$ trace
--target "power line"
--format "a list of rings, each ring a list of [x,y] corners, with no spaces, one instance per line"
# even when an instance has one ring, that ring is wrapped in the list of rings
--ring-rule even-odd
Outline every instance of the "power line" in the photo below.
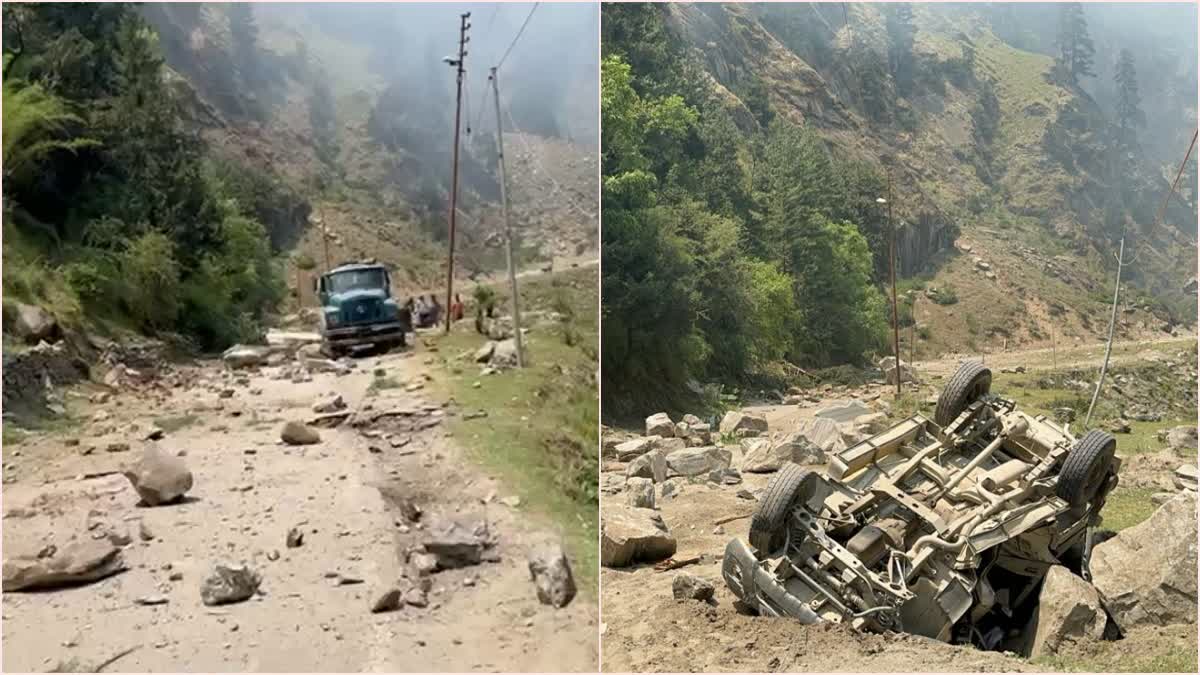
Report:
[[[505,61],[522,34],[540,3],[540,2],[534,4],[515,37],[496,66],[497,71],[501,67]]]

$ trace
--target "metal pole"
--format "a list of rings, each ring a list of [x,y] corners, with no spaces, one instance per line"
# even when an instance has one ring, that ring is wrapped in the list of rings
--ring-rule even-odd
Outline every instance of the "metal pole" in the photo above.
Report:
[[[518,367],[524,368],[524,354],[521,328],[519,294],[513,259],[512,232],[509,216],[503,141],[503,129],[501,120],[498,87],[497,67],[491,67],[489,78],[493,87],[497,130],[496,135],[502,209],[504,222],[506,253],[506,262],[512,300],[513,323]]]
[[[458,186],[458,173],[459,143],[461,120],[462,88],[464,76],[465,45],[467,41],[466,32],[469,27],[468,20],[471,12],[460,14],[460,42],[457,61],[455,62],[457,91],[453,146],[452,175],[452,185],[450,205],[447,284],[445,312],[445,331],[449,334],[451,327],[451,314],[450,309],[453,299],[454,255],[456,220],[456,205]]]
[[[890,241],[890,274],[891,280],[893,339],[896,374],[896,392],[898,397],[901,392],[902,371],[901,367],[898,328],[897,298],[895,269],[896,261],[896,252],[895,229],[892,213],[892,193],[890,171],[888,171],[888,223],[891,234]]]
[[[331,270],[331,266],[329,253],[328,240],[327,220],[324,212],[323,203],[319,208],[322,227],[322,233],[324,253],[325,263],[325,272],[327,273]]]
[[[1115,320],[1119,299],[1121,270],[1124,265],[1123,252],[1125,240],[1124,235],[1120,242],[1113,302],[1105,354],[1097,384],[1093,394],[1083,426],[1086,429],[1090,421],[1102,387],[1110,357],[1115,327]]]

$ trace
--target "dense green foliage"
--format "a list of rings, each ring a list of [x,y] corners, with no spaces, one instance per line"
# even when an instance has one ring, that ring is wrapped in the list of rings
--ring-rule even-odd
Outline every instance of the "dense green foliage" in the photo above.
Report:
[[[6,234],[22,243],[5,246],[5,291],[27,301],[43,303],[60,312],[78,312],[84,319],[151,332],[184,332],[206,347],[218,347],[253,333],[264,312],[279,302],[284,288],[265,224],[285,190],[268,177],[214,157],[202,139],[184,127],[178,100],[160,55],[157,37],[129,5],[5,5],[4,140]],[[70,308],[44,290],[57,284],[66,288]],[[43,283],[17,283],[44,274]]]
[[[774,115],[761,82],[747,76],[743,87],[757,124],[754,130],[741,130],[711,90],[698,66],[663,25],[661,7],[637,4],[605,6],[601,92],[603,236],[603,391],[608,414],[623,415],[662,405],[683,405],[687,381],[696,378],[738,384],[781,359],[809,367],[858,362],[885,343],[885,315],[873,260],[883,215],[874,201],[884,181],[869,165],[833,160],[817,134]]]
[[[1059,10],[1059,26],[1057,40],[1058,53],[1056,59],[1056,65],[1061,81],[1074,85],[1078,84],[1079,78],[1094,76],[1093,63],[1095,48],[1088,33],[1087,24],[1082,5],[1077,3],[1062,3]]]

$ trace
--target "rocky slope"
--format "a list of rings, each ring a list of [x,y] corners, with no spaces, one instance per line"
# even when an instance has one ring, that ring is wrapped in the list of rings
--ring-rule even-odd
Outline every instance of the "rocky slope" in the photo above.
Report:
[[[930,354],[956,349],[997,350],[1006,345],[1048,345],[1054,333],[1058,340],[1089,340],[1105,330],[1116,243],[1096,233],[1103,225],[1105,195],[1110,189],[1100,139],[1109,122],[1097,102],[1082,89],[1055,84],[1048,77],[1054,58],[1005,42],[992,15],[966,7],[913,6],[915,81],[903,96],[888,76],[889,23],[879,4],[850,6],[699,4],[672,4],[667,11],[671,28],[694,48],[744,132],[759,128],[745,95],[760,83],[775,113],[818,129],[833,152],[865,159],[890,173],[898,236],[898,273],[919,285],[952,285],[962,302],[952,308],[926,302],[917,321],[926,327],[917,348]],[[1138,175],[1128,177],[1135,204],[1130,207],[1139,227],[1137,265],[1124,271],[1133,284],[1124,336],[1149,336],[1195,320],[1195,300],[1184,287],[1194,274],[1196,254],[1189,224],[1195,222],[1195,197],[1187,191],[1169,203],[1162,226],[1151,227],[1154,213],[1173,176],[1186,148],[1186,139],[1169,156],[1138,156]],[[997,104],[990,117],[981,111],[989,87]],[[990,142],[980,141],[978,128],[989,123],[996,128]]]

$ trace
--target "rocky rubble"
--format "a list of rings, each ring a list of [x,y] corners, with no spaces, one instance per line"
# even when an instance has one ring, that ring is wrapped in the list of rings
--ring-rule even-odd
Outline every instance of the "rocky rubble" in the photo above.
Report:
[[[639,562],[652,562],[673,556],[676,550],[676,541],[660,515],[655,510],[625,506],[606,506],[601,512],[601,547],[600,554],[601,564],[608,567],[626,567]]]
[[[44,589],[95,581],[112,575],[127,569],[119,547],[106,538],[98,539],[76,539],[61,548],[51,544],[34,556],[16,556],[3,561],[3,592]]]

